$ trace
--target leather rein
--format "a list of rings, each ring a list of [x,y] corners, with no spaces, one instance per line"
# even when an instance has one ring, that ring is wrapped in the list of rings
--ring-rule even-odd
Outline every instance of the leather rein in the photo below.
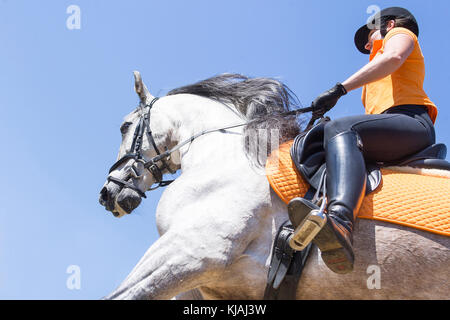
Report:
[[[208,133],[220,131],[246,125],[263,120],[257,118],[246,122],[223,127],[204,130],[181,142],[171,149],[165,147],[165,151],[161,153],[154,140],[150,126],[150,112],[153,106],[159,98],[155,96],[149,104],[145,105],[140,104],[142,110],[148,107],[148,111],[141,115],[138,125],[136,126],[130,151],[123,156],[110,167],[109,174],[124,163],[132,159],[137,163],[141,163],[144,169],[149,171],[158,185],[153,188],[151,187],[145,191],[155,190],[156,188],[167,186],[175,180],[163,180],[163,171],[167,169],[172,175],[177,171],[171,169],[167,162],[170,155],[188,143],[190,143],[197,138]],[[156,152],[156,156],[146,161],[142,153],[142,147],[144,135],[146,135]],[[137,192],[141,197],[146,198],[145,192],[143,192],[131,182],[110,176],[106,179],[121,185],[125,188],[129,188]],[[300,113],[313,111],[313,106],[298,109],[283,113],[281,114],[284,116],[294,115]],[[130,168],[130,177],[138,178],[143,175],[137,175],[133,166]],[[313,115],[307,127],[312,126],[316,119]],[[158,162],[162,162],[162,166],[157,165]]]

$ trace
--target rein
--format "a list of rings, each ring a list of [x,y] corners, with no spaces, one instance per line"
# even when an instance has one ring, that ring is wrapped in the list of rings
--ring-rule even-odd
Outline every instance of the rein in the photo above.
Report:
[[[169,150],[167,150],[163,153],[159,155],[152,158],[149,162],[156,162],[168,157],[172,153],[176,151],[188,143],[193,142],[193,140],[205,134],[218,131],[224,131],[224,130],[242,126],[245,126],[250,124],[265,121],[262,119],[254,119],[243,123],[217,128],[205,130],[198,133],[185,140]],[[280,114],[284,116],[294,115],[300,113],[310,112],[313,111],[313,107],[307,107],[298,109],[283,113]],[[308,129],[318,118],[312,117],[310,121],[307,126]],[[157,99],[159,98],[154,98]]]
[[[139,123],[136,128],[134,134],[130,152],[121,157],[117,162],[113,164],[109,171],[109,173],[115,170],[121,165],[131,159],[135,160],[136,163],[141,163],[145,169],[150,172],[158,185],[153,188],[150,187],[147,191],[158,189],[156,188],[167,186],[175,180],[162,180],[163,174],[163,170],[167,169],[173,175],[176,171],[172,170],[166,162],[171,154],[187,144],[192,142],[197,138],[203,135],[210,133],[248,125],[254,123],[266,121],[263,119],[258,118],[246,122],[202,131],[181,142],[169,150],[165,146],[165,151],[161,153],[155,143],[150,127],[150,110],[159,98],[155,97],[151,102],[142,108],[149,108],[148,112],[141,116]],[[142,154],[142,144],[144,133],[153,146],[157,155],[146,162]],[[146,198],[145,192],[143,192],[131,182],[108,176],[108,181],[111,181],[136,191],[141,197]],[[301,113],[310,112],[315,109],[312,106],[293,110],[279,114],[285,116],[295,115]],[[314,114],[307,126],[307,128],[311,127],[317,119]],[[137,178],[141,177],[134,172],[134,166],[131,170],[131,176]],[[161,168],[156,164],[160,161],[162,162]]]

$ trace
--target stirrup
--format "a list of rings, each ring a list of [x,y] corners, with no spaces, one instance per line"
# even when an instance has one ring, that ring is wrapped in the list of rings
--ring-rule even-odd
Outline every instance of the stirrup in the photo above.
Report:
[[[323,210],[319,209],[315,209],[310,211],[306,217],[298,226],[290,237],[289,242],[290,247],[298,251],[305,249],[316,236],[320,231],[326,223],[327,217]]]
[[[294,229],[298,227],[304,220],[308,216],[311,211],[315,209],[319,209],[319,204],[301,197],[298,197],[291,200],[288,204],[288,213],[289,219]]]
[[[295,202],[289,203],[288,208],[290,217],[297,215],[297,219],[300,220],[298,225],[289,239],[289,244],[292,249],[299,251],[305,249],[325,225],[327,221],[327,217],[324,212],[326,204],[326,170],[324,170],[320,179],[319,187],[311,202],[305,199],[299,199]],[[320,189],[322,189],[322,197],[319,199]],[[293,208],[296,204],[298,208]]]

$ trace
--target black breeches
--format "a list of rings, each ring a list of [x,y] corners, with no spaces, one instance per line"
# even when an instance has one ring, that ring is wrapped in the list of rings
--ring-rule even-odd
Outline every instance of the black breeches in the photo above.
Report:
[[[369,115],[368,114],[341,118],[328,122],[324,129],[324,139],[325,149],[328,140],[340,133],[350,130],[356,131],[359,135],[362,141],[363,146],[362,151],[366,161],[375,162],[387,162],[396,161],[418,152],[435,143],[435,133],[433,124],[426,111],[425,107],[421,106],[400,106],[391,108],[382,114]]]

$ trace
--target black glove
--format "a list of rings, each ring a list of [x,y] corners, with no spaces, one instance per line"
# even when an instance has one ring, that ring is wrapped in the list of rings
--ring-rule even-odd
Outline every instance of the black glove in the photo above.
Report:
[[[337,83],[334,87],[326,91],[320,95],[312,102],[313,112],[313,117],[318,118],[324,117],[322,116],[334,107],[341,96],[347,94],[345,87],[341,83]]]

